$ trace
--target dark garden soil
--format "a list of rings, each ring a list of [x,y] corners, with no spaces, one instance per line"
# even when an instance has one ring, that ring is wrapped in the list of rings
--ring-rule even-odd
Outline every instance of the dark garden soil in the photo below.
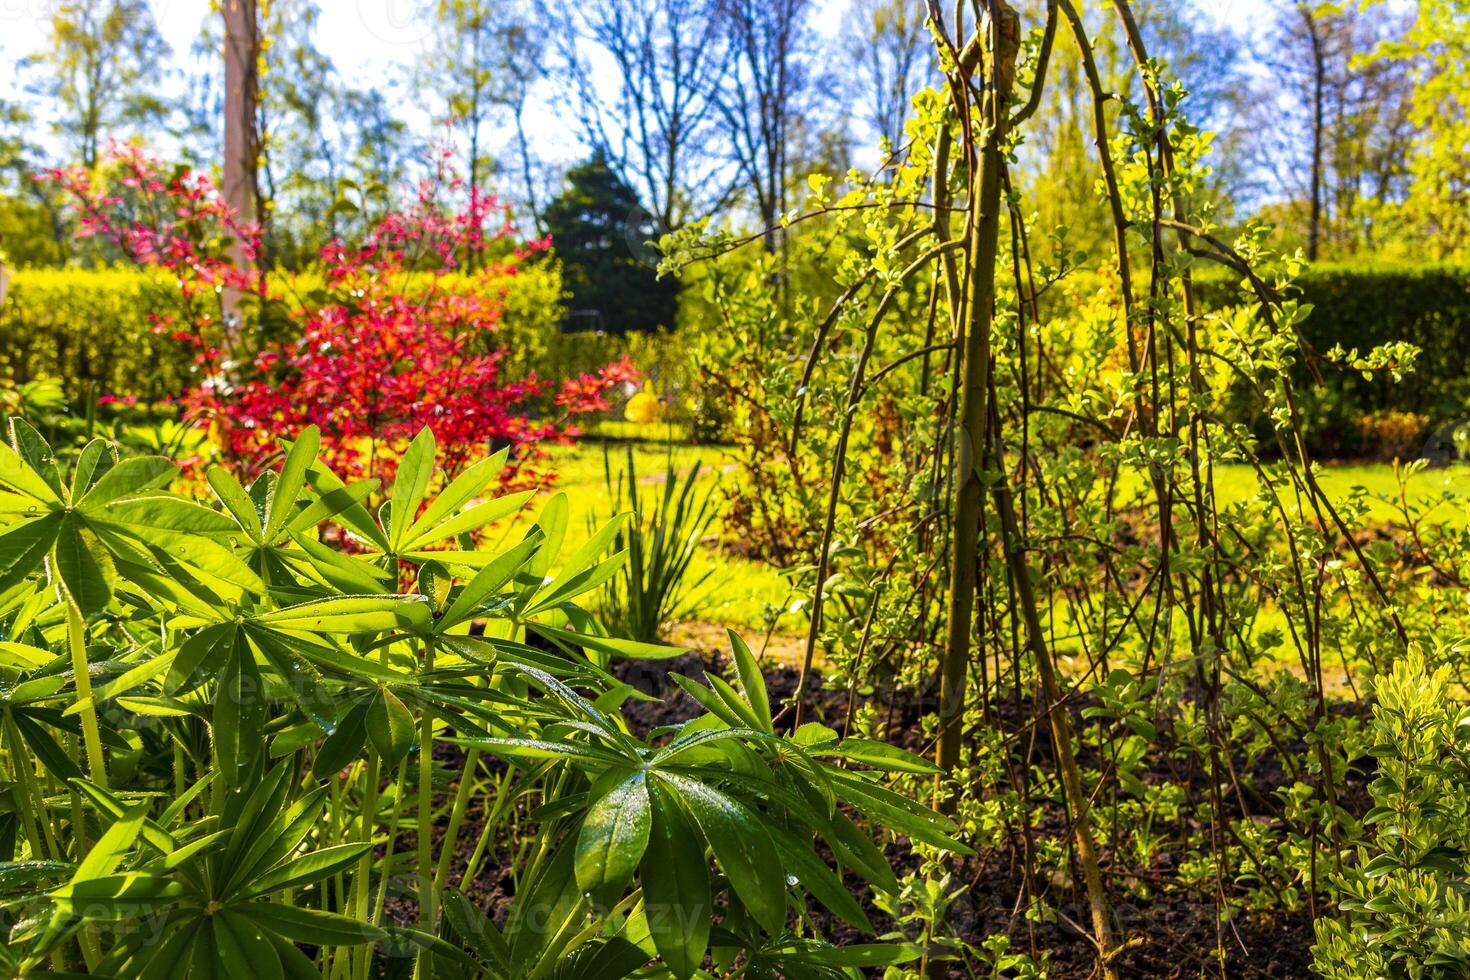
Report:
[[[1232,923],[1219,920],[1208,885],[1190,889],[1179,884],[1174,852],[1164,849],[1150,868],[1131,867],[1116,854],[1103,850],[1102,857],[1120,937],[1127,943],[1117,960],[1118,976],[1126,978],[1260,977],[1299,978],[1308,976],[1313,932],[1309,911],[1250,915]],[[1079,980],[1095,975],[1096,960],[1090,939],[1077,924],[1091,921],[1076,868],[1070,880],[1043,882],[1047,902],[1062,913],[1054,923],[1029,923],[1021,913],[1024,882],[1023,844],[1018,832],[1014,841],[957,863],[953,875],[970,885],[950,916],[956,933],[973,944],[1003,931],[1011,936],[1011,952],[1050,953],[1048,976],[1057,980]],[[626,661],[615,668],[621,678],[660,701],[627,701],[624,714],[639,735],[698,715],[696,703],[667,678],[672,672],[700,679],[706,667],[722,671],[726,665],[720,655],[691,654],[666,662]],[[1290,780],[1272,752],[1259,758],[1234,758],[1231,785],[1246,788],[1228,793],[1221,804],[1228,818],[1246,815],[1269,822],[1272,791]],[[465,890],[476,904],[501,925],[515,884],[504,870],[518,862],[510,853],[491,851]],[[902,695],[869,694],[880,702],[895,743],[922,753],[919,718],[934,706],[929,698],[909,692]],[[804,716],[842,730],[848,712],[848,692],[818,688],[811,693]],[[459,881],[484,821],[483,801],[475,801],[459,837],[449,881]],[[1145,782],[1180,782],[1195,799],[1204,798],[1210,784],[1205,773],[1159,768],[1142,776]],[[1059,840],[1067,836],[1064,813],[1052,801],[1036,821],[1035,836]],[[767,672],[772,705],[785,702],[795,688],[796,670],[781,665]],[[408,874],[401,894],[390,891],[388,918],[408,924],[417,914]],[[1020,698],[999,711],[1008,731],[1022,731],[1035,720],[1030,705]],[[1367,808],[1364,781],[1360,776],[1341,789],[1343,806],[1357,813]],[[818,918],[829,938],[836,942],[870,941],[837,920]],[[919,864],[901,840],[890,846],[889,857],[900,876]],[[1049,741],[1044,736],[1032,740],[1032,762],[1046,771],[1051,762]],[[439,745],[435,755],[455,774],[464,760],[456,746]],[[408,860],[414,849],[413,829],[406,827],[394,849]],[[880,932],[894,928],[891,919],[869,905],[868,912]],[[1287,742],[1284,747],[1302,757],[1307,747]],[[1237,889],[1229,879],[1219,887]],[[1362,710],[1347,704],[1341,710]]]

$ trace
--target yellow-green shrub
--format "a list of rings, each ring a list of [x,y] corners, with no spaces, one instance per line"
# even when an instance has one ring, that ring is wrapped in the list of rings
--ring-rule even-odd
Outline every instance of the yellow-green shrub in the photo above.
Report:
[[[148,314],[167,310],[173,302],[171,283],[134,270],[25,269],[15,272],[0,316],[0,361],[16,382],[45,379],[58,380],[69,394],[80,395],[90,387],[98,393],[157,400],[181,392],[193,371],[192,352],[184,345],[154,330]]]

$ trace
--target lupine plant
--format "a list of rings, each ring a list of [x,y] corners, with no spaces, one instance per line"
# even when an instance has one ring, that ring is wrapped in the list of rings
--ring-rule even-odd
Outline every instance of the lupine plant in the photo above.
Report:
[[[622,705],[643,695],[609,670],[618,658],[665,658],[677,649],[610,637],[577,602],[620,570],[625,555],[607,553],[627,517],[616,517],[571,554],[562,553],[569,506],[553,496],[534,520],[517,517],[531,495],[492,496],[506,450],[443,478],[429,430],[412,440],[380,507],[367,509],[376,481],[345,482],[319,459],[320,434],[309,426],[284,447],[281,465],[244,486],[222,467],[207,471],[211,501],[170,492],[180,468],[162,457],[124,458],[101,440],[63,461],[23,421],[13,420],[0,451],[0,853],[0,976],[364,978],[411,966],[416,977],[679,977],[738,971],[745,977],[840,977],[924,955],[908,942],[828,943],[833,927],[873,932],[863,895],[901,889],[880,845],[891,832],[942,850],[962,851],[949,821],[887,788],[882,772],[934,772],[924,759],[815,725],[779,730],[755,659],[732,634],[732,676],[680,681],[708,713],[640,738],[623,719]],[[508,910],[483,900],[490,879],[509,882]],[[504,546],[474,549],[471,535],[494,523]]]

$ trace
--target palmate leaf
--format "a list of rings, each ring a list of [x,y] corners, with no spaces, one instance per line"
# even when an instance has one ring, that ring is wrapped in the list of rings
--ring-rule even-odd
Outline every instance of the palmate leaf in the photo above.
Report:
[[[670,772],[658,772],[655,777],[693,817],[735,892],[761,926],[773,935],[784,930],[786,916],[786,894],[783,874],[773,874],[771,870],[781,867],[775,846],[761,819],[744,804],[704,783]]]
[[[100,438],[93,438],[81,451],[74,466],[70,492],[71,499],[76,500],[80,499],[114,466],[120,461],[116,447]]]
[[[238,524],[242,532],[257,543],[264,544],[264,531],[260,516],[251,497],[234,476],[225,467],[213,466],[206,471],[206,479],[217,498]]]
[[[351,503],[340,508],[333,516],[334,520],[342,525],[357,539],[382,553],[390,552],[391,548],[389,541],[368,510],[362,503]],[[317,461],[308,469],[306,481],[320,497],[338,494],[347,489],[347,485],[327,467]]]
[[[727,631],[739,679],[741,692],[760,730],[769,733],[774,731],[765,681],[758,664],[746,643],[733,629]]]
[[[415,725],[413,716],[405,704],[390,689],[382,688],[369,700],[365,721],[367,735],[378,755],[391,766],[400,762],[408,753],[414,741]]]
[[[569,631],[538,622],[526,623],[527,628],[548,639],[570,646],[583,648],[610,655],[633,659],[667,659],[679,656],[686,652],[684,648]]]
[[[262,536],[264,542],[272,542],[296,513],[296,502],[304,486],[307,472],[316,459],[320,445],[320,434],[315,426],[307,426],[299,434],[288,450],[279,476],[275,483],[267,505]]]
[[[49,511],[36,520],[30,520],[0,534],[0,593],[8,590],[39,570],[55,541],[64,519],[60,511]]]
[[[439,631],[447,630],[473,617],[484,600],[511,580],[542,546],[543,534],[539,528],[533,528],[523,541],[496,557],[477,572],[455,595],[440,620]]]
[[[323,779],[346,768],[360,756],[367,737],[367,717],[370,701],[364,700],[353,704],[337,725],[332,729],[319,747],[313,760],[311,772],[314,779]]]
[[[166,486],[179,471],[177,466],[163,457],[156,456],[133,457],[122,461],[104,473],[77,501],[77,506],[84,510],[96,510],[120,498],[134,496],[140,493]]]
[[[404,533],[411,539],[424,530],[438,525],[485,491],[500,473],[509,457],[509,447],[469,466],[435,497]]]
[[[425,597],[411,594],[387,595],[340,596],[306,602],[254,616],[252,622],[273,629],[328,634],[377,633],[397,628],[402,625],[427,621],[430,611]]]
[[[29,499],[44,507],[60,507],[63,502],[62,494],[15,449],[10,445],[0,442],[0,486]]]
[[[783,937],[788,923],[788,882],[857,927],[868,926],[862,907],[810,845],[820,833],[844,866],[879,877],[883,854],[831,804],[836,764],[919,772],[909,756],[834,737],[803,746],[774,735],[760,665],[736,640],[733,674],[698,689],[718,713],[652,743],[632,735],[618,713],[631,690],[604,670],[607,656],[668,657],[678,649],[611,637],[574,601],[605,582],[623,558],[607,554],[625,519],[617,519],[557,568],[569,510],[566,497],[554,498],[522,541],[500,552],[435,552],[446,538],[521,506],[518,497],[484,499],[505,456],[473,465],[434,498],[432,437],[422,433],[379,523],[363,506],[372,484],[343,485],[319,466],[310,436],[292,442],[281,470],[244,487],[222,470],[209,475],[218,504],[207,507],[158,489],[175,471],[157,457],[119,462],[104,443],[85,450],[69,487],[49,484],[37,448],[11,453],[28,472],[0,488],[0,576],[34,577],[49,552],[53,582],[107,619],[90,625],[86,638],[99,680],[87,707],[107,703],[160,720],[140,736],[101,733],[119,761],[111,791],[84,779],[58,734],[79,732],[68,672],[49,675],[59,632],[54,590],[24,583],[45,601],[8,597],[25,634],[0,642],[0,668],[42,674],[8,690],[18,746],[76,793],[88,827],[111,837],[84,881],[58,883],[69,867],[39,882],[78,912],[94,901],[97,920],[154,913],[146,943],[142,924],[104,930],[96,974],[309,977],[336,959],[330,947],[374,943],[386,932],[325,908],[355,911],[363,887],[371,919],[378,883],[415,863],[401,843],[382,856],[384,820],[407,821],[387,804],[358,824],[351,810],[368,771],[390,781],[428,720],[435,739],[503,756],[506,793],[537,793],[536,823],[557,836],[525,870],[502,937],[445,895],[445,923],[391,935],[448,975],[608,977],[641,971],[656,954],[676,978],[696,976],[711,944],[716,881],[740,929]],[[858,808],[899,817],[933,837],[950,829],[896,803],[873,780],[849,773],[871,790],[854,789]],[[347,554],[315,536],[314,526],[333,517],[377,554]],[[754,936],[772,963],[810,951]],[[69,919],[55,935],[73,956],[82,924]],[[400,569],[418,565],[418,595],[398,594]],[[40,815],[61,835],[67,807],[49,804]],[[140,799],[145,818],[130,840],[121,835]],[[142,742],[143,765],[115,750]],[[172,785],[166,767],[181,758],[183,782]],[[600,918],[614,905],[624,917],[616,926]],[[425,670],[419,654],[431,647],[437,669]],[[526,646],[523,630],[555,648]],[[58,499],[24,496],[17,483]],[[325,951],[313,962],[297,945]],[[819,748],[837,764],[812,761]]]

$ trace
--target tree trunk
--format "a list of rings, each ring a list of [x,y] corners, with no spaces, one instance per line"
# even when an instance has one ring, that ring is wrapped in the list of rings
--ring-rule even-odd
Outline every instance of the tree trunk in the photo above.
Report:
[[[1323,172],[1325,125],[1324,113],[1325,91],[1325,58],[1315,15],[1305,7],[1299,6],[1312,48],[1313,66],[1312,155],[1310,181],[1310,208],[1308,242],[1308,260],[1317,261],[1320,249]]]
[[[222,170],[222,191],[224,199],[234,212],[238,221],[246,224],[256,221],[258,216],[258,172],[260,141],[257,127],[260,39],[256,0],[223,0],[225,79],[223,104],[224,116],[224,140]],[[233,292],[224,297],[227,332],[238,331],[236,312],[241,296]],[[238,266],[250,261],[237,242],[233,257]],[[233,335],[226,340],[238,339]]]

